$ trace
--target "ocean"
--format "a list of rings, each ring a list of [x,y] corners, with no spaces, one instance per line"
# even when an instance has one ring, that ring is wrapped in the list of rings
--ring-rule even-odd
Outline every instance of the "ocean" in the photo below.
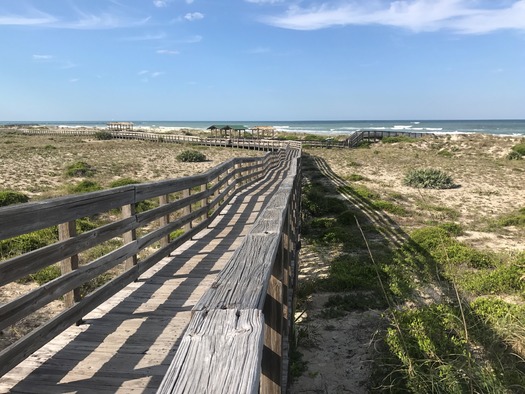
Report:
[[[132,120],[137,130],[142,128],[151,130],[175,128],[186,128],[205,129],[213,124],[241,124],[250,128],[256,126],[273,126],[276,130],[283,131],[328,134],[350,134],[356,131],[369,130],[403,131],[424,132],[439,134],[466,133],[481,133],[506,136],[525,136],[525,120],[398,120],[328,121],[211,121],[142,121]],[[92,127],[105,128],[107,121],[34,121],[30,122],[4,121],[0,125],[11,124],[34,124],[65,127]]]

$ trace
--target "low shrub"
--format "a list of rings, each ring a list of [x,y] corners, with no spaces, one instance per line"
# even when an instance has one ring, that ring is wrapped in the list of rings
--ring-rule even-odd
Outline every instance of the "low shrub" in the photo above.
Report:
[[[404,182],[405,185],[420,188],[443,189],[447,189],[454,188],[455,185],[451,176],[440,170],[431,168],[424,168],[418,169],[411,170],[405,175]]]
[[[84,193],[96,191],[101,190],[102,188],[99,184],[93,181],[88,180],[84,180],[74,185],[71,185],[68,189],[70,193]]]
[[[182,152],[176,157],[178,161],[185,162],[201,162],[206,161],[206,156],[202,153],[198,151],[194,150],[186,150]]]
[[[0,259],[5,259],[26,253],[43,247],[58,241],[58,231],[57,227],[52,227],[25,234],[12,238],[0,241]]]
[[[497,224],[500,226],[504,227],[513,226],[525,227],[525,207],[513,212],[505,215],[497,220]]]
[[[522,154],[519,153],[519,152],[512,150],[506,155],[507,160],[521,160],[522,158]]]
[[[113,139],[113,136],[110,132],[106,131],[99,131],[95,133],[95,138],[98,140],[108,140]]]
[[[518,153],[522,156],[525,156],[525,142],[524,142],[517,144],[512,147],[512,151],[514,151]]]
[[[91,165],[87,163],[82,161],[78,161],[67,166],[65,172],[67,176],[72,177],[90,177],[94,175],[95,174],[95,170]]]
[[[110,187],[113,188],[129,185],[134,184],[138,184],[142,182],[140,181],[135,179],[129,178],[121,178],[110,183]]]
[[[57,278],[61,276],[61,272],[60,268],[56,265],[51,265],[40,270],[34,273],[29,275],[30,280],[34,281],[41,286],[48,282]]]
[[[3,190],[5,191],[0,191],[0,207],[21,203],[25,203],[29,201],[29,197],[23,193],[9,190]]]
[[[384,137],[381,141],[384,143],[389,143],[408,142],[416,142],[417,140],[417,138],[405,136],[392,136],[388,137]]]

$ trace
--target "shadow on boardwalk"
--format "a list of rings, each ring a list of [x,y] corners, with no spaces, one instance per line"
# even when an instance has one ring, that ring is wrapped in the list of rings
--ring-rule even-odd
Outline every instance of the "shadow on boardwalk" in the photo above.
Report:
[[[69,328],[6,375],[0,381],[0,392],[30,393],[103,392],[155,392],[171,362],[183,333],[191,317],[191,309],[210,285],[233,253],[287,173],[280,168],[269,173],[267,177],[238,194],[208,228],[197,235],[148,271],[136,282],[131,284],[87,316],[83,325]]]

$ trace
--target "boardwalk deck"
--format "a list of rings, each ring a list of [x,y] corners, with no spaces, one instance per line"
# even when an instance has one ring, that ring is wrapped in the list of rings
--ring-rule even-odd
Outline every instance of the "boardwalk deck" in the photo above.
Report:
[[[201,232],[141,276],[139,280],[125,288],[85,317],[85,324],[71,327],[54,339],[0,379],[0,393],[65,393],[69,392],[88,393],[148,393],[155,392],[167,370],[190,318],[191,310],[208,288],[248,232],[260,212],[280,183],[287,171],[277,171],[270,174],[263,180],[239,193],[207,229]]]

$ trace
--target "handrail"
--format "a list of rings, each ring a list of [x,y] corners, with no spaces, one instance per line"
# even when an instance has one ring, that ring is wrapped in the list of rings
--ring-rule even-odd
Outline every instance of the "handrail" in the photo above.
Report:
[[[271,151],[259,158],[235,158],[202,174],[165,181],[125,186],[109,190],[16,205],[0,208],[0,240],[5,240],[24,234],[58,225],[60,239],[52,244],[0,262],[0,286],[18,280],[41,269],[61,262],[62,275],[16,299],[0,305],[0,330],[11,325],[55,299],[65,296],[66,310],[5,349],[0,352],[0,377],[32,353],[120,290],[209,224],[233,197],[235,193],[261,179],[284,162],[286,150]],[[124,272],[84,297],[80,297],[79,287],[120,264],[124,265]],[[121,239],[121,245],[101,256],[78,266],[78,259],[82,252],[116,238]],[[105,223],[92,230],[76,234],[76,220],[95,215],[104,216]],[[144,200],[158,200],[158,206],[142,212],[137,212],[138,204]],[[184,230],[183,235],[172,234],[177,230]]]
[[[209,146],[230,147],[269,151],[274,150],[283,149],[289,146],[299,150],[300,141],[295,141],[263,139],[225,138],[211,137],[205,138],[194,136],[154,133],[135,131],[116,131],[112,130],[78,129],[74,129],[17,129],[16,131],[23,134],[34,135],[55,135],[78,136],[87,136],[92,137],[102,131],[111,135],[112,139],[133,140],[138,140],[162,143],[176,143],[191,144]]]
[[[288,385],[288,336],[292,328],[294,291],[297,279],[297,270],[300,220],[300,187],[301,183],[300,160],[300,151],[292,150],[289,155],[290,165],[287,176],[257,219],[252,228],[212,285],[192,310],[192,318],[169,368],[158,390],[157,394],[216,392],[219,387],[221,393],[285,393]]]

